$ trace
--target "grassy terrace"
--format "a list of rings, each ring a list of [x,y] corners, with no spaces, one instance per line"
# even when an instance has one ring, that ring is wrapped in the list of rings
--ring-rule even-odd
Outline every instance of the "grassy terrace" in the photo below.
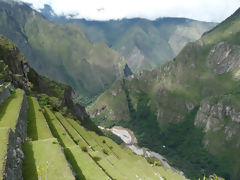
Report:
[[[71,180],[75,179],[72,172],[59,143],[57,139],[53,137],[45,118],[39,105],[36,98],[28,97],[29,108],[28,111],[28,138],[35,141],[29,141],[24,144],[23,149],[25,155],[23,165],[23,175],[24,179],[28,180],[47,179],[62,179]]]
[[[150,180],[157,180],[166,177],[169,179],[184,179],[179,175],[162,167],[151,167],[149,163],[143,158],[132,153],[129,149],[123,148],[107,137],[102,136],[98,136],[95,132],[87,131],[80,124],[73,120],[64,117],[58,112],[53,112],[45,106],[44,109],[44,116],[35,98],[28,98],[29,106],[28,118],[29,124],[28,136],[34,139],[39,139],[39,140],[27,142],[24,146],[24,152],[26,155],[23,166],[23,171],[24,179],[43,179],[47,176],[47,179],[74,179],[73,175],[67,162],[68,161],[76,174],[76,179],[81,180],[105,180],[109,179],[122,180],[137,180],[141,179]],[[64,149],[64,154],[61,149],[61,145]],[[52,134],[56,138],[50,138]]]
[[[122,180],[123,179],[130,179],[130,177],[134,179],[136,178],[133,175],[132,177],[128,175],[127,176],[125,172],[119,170],[116,166],[107,159],[107,156],[114,156],[110,154],[108,155],[107,155],[101,152],[98,151],[92,152],[89,153],[92,158],[96,160],[97,164],[104,169],[107,174],[114,179]],[[120,160],[117,161],[120,162]],[[127,171],[128,173],[128,170]]]
[[[47,119],[47,120],[54,135],[60,141],[65,149],[65,152],[67,159],[71,164],[77,176],[77,179],[81,180],[84,179],[91,179],[93,180],[97,179],[102,180],[108,179],[108,176],[102,170],[88,154],[88,153],[82,151],[82,150],[79,146],[74,143],[73,139],[77,140],[75,142],[79,142],[78,140],[81,140],[81,142],[85,142],[85,147],[89,146],[88,145],[82,138],[65,119],[61,114],[57,113],[56,112],[56,116],[47,108],[45,106],[45,112]],[[73,140],[71,139],[72,136]]]
[[[167,179],[186,180],[184,177],[179,175],[180,174],[175,173],[169,169],[155,166],[155,167],[152,168],[155,169],[156,169],[162,177],[167,177]]]
[[[78,123],[73,120],[68,119],[68,122],[72,124],[72,125],[76,130],[76,131],[84,137],[89,144],[94,140],[96,144],[93,149],[96,151],[93,151],[89,152],[90,156],[95,160],[100,167],[102,167],[107,174],[114,179],[137,179],[141,178],[150,179],[160,179],[155,176],[153,171],[149,172],[147,167],[149,166],[150,169],[150,167],[148,163],[146,167],[142,169],[136,168],[133,167],[137,164],[131,163],[137,160],[138,160],[134,154],[126,150],[121,148],[114,142],[108,138],[98,136],[97,134],[93,132],[89,132],[85,131],[83,127],[81,127]],[[129,161],[125,161],[124,159],[119,159],[119,157],[129,159]],[[145,168],[146,170],[142,171]],[[131,169],[131,171],[128,170]],[[104,148],[104,153],[103,151]],[[150,178],[147,177],[152,177]]]
[[[74,141],[77,144],[81,147],[85,146],[86,147],[90,146],[85,142],[85,141],[77,132],[67,121],[59,112],[56,112],[55,114],[58,119],[64,127],[70,136]]]
[[[66,148],[65,150],[67,158],[68,158],[73,166],[74,169],[77,174],[77,178],[80,180],[86,179],[89,180],[107,180],[108,178],[108,177],[104,172],[87,153],[82,151],[78,146],[74,146],[76,147]],[[80,169],[77,169],[78,168]]]
[[[44,108],[45,112],[45,116],[49,125],[50,128],[53,134],[59,141],[63,147],[71,147],[76,145],[69,135],[65,129],[55,116],[47,107]]]
[[[9,137],[9,128],[0,128],[0,179],[3,179],[3,174],[5,163],[5,159],[7,152],[7,148]]]
[[[10,127],[14,132],[16,127],[18,118],[22,103],[24,95],[24,91],[20,89],[16,89],[16,92],[9,97],[2,105],[0,108],[0,127]]]
[[[44,139],[51,138],[53,137],[47,123],[43,114],[36,98],[32,97],[28,97],[29,110],[28,111],[28,137],[32,139],[33,140]]]
[[[47,179],[51,180],[60,179],[69,180],[73,180],[75,179],[69,166],[58,142],[55,138],[50,138],[48,139],[47,139],[35,141],[25,143],[24,147],[23,148],[25,156],[23,167],[23,174],[24,180]]]
[[[94,149],[94,148],[98,148],[98,145],[95,139],[92,138],[86,130],[75,121],[71,119],[67,119],[67,120],[72,126],[87,143]]]
[[[135,168],[133,167],[137,164],[131,162],[137,161],[138,160],[138,156],[137,156],[125,149],[120,148],[116,143],[111,140],[107,138],[98,136],[96,133],[92,132],[86,132],[83,127],[82,127],[76,122],[72,120],[68,119],[68,120],[79,133],[80,134],[84,136],[87,141],[90,140],[90,141],[95,140],[98,145],[99,146],[95,146],[94,151],[89,152],[92,158],[96,161],[99,166],[103,168],[106,173],[111,177],[115,179],[138,179],[142,177],[142,178],[149,179],[160,179],[154,174],[158,174],[156,169],[154,173],[149,164],[143,164],[143,168]],[[106,150],[108,155],[104,154],[103,149],[105,149]],[[120,159],[119,160],[118,155],[120,157],[124,158],[125,159]],[[116,154],[113,151],[117,152],[118,156],[114,155]],[[128,158],[128,161],[124,160]],[[131,169],[131,171],[128,170]]]
[[[11,127],[12,131],[16,131],[15,130],[17,124],[20,111],[24,95],[24,91],[19,89],[18,88],[14,94],[13,94],[1,105],[0,110],[0,179],[3,179],[3,173],[5,165],[5,158],[7,154],[7,149],[9,137],[9,132]]]

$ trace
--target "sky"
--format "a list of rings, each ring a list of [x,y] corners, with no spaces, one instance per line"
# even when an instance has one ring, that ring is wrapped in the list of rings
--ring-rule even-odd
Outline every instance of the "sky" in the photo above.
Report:
[[[61,15],[65,15],[74,14],[78,18],[83,18],[93,20],[106,20],[113,19],[132,18],[137,17],[146,18],[152,20],[161,17],[182,17],[205,21],[218,22],[222,21],[232,14],[236,10],[240,7],[240,0],[21,0],[28,3],[32,3],[34,8],[38,10],[44,7],[44,4],[48,4],[52,7],[56,14]]]

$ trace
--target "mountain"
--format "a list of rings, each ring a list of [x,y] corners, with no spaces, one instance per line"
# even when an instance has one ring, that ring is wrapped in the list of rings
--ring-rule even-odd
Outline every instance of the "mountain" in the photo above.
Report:
[[[12,40],[20,49],[29,61],[30,65],[34,68],[41,74],[52,78],[55,80],[67,83],[83,96],[94,96],[102,92],[108,87],[119,77],[123,75],[123,69],[126,62],[117,52],[109,48],[105,44],[101,43],[94,44],[89,41],[79,26],[71,24],[62,25],[57,23],[50,22],[39,13],[25,4],[20,2],[0,0],[0,33]]]
[[[200,39],[193,43],[188,43],[178,55],[171,61],[158,68],[148,71],[144,71],[124,79],[116,81],[113,86],[105,92],[97,99],[95,103],[88,107],[88,111],[95,122],[104,127],[110,127],[116,125],[131,129],[135,134],[140,145],[146,147],[163,155],[175,166],[182,170],[186,176],[192,179],[214,172],[226,179],[236,180],[240,179],[240,90],[240,31],[239,27],[240,23],[240,8],[230,17],[210,31],[204,34]]]
[[[81,27],[86,36],[91,42],[98,43],[104,43],[119,52],[126,60],[131,69],[135,72],[144,69],[150,69],[163,64],[165,62],[174,58],[187,43],[199,39],[203,33],[214,27],[216,23],[203,22],[182,18],[160,18],[153,21],[139,18],[117,20],[101,21],[94,21],[82,19],[74,19],[74,16],[70,18],[67,18],[63,16],[57,16],[49,5],[45,5],[41,12],[45,17],[54,22],[58,22],[64,24],[75,24]]]
[[[184,180],[186,178],[178,173],[173,171],[165,166],[155,159],[141,156],[135,154],[125,147],[117,144],[109,138],[103,135],[101,131],[94,126],[84,110],[79,104],[75,104],[72,88],[65,84],[54,81],[40,75],[31,68],[23,55],[16,46],[11,41],[0,35],[0,138],[0,179],[9,180],[15,179],[22,180],[48,179],[81,180],[99,180],[118,179],[116,180],[131,179],[135,180],[144,179],[151,179],[155,180],[170,179]]]

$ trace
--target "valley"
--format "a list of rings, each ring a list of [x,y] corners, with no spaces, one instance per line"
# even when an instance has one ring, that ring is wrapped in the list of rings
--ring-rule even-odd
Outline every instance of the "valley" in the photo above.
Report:
[[[239,30],[238,26],[240,21],[239,9],[234,14],[227,19],[212,30],[206,33],[196,42],[187,44],[181,52],[171,61],[159,67],[149,71],[142,71],[133,76],[116,81],[111,88],[106,91],[90,106],[86,108],[91,117],[96,124],[104,127],[120,126],[131,129],[134,133],[140,146],[148,148],[159,153],[167,158],[171,162],[173,166],[179,167],[184,172],[186,176],[192,178],[200,175],[201,173],[208,174],[212,171],[227,179],[238,179],[239,177],[239,132],[239,81],[236,74],[239,69]]]
[[[87,7],[95,8],[88,16],[82,16],[81,12],[75,13],[73,2],[60,6],[62,2],[39,2],[38,7],[33,0],[0,0],[0,180],[48,180],[62,179],[93,180],[180,180],[184,179],[201,180],[240,180],[240,174],[240,45],[240,8],[220,23],[191,19],[191,16],[160,16],[154,19],[141,15],[127,16],[107,20],[91,19],[90,15],[97,13],[101,16],[112,11],[106,8]],[[68,6],[73,13],[65,14]],[[212,13],[213,20],[219,19]],[[172,11],[165,11],[170,15]]]
[[[175,57],[187,43],[199,39],[203,33],[211,29],[217,25],[217,23],[196,21],[191,19],[181,18],[160,18],[151,21],[146,19],[138,18],[116,20],[104,21],[97,21],[82,19],[70,18],[70,19],[63,16],[58,16],[49,5],[45,5],[41,11],[44,16],[51,21],[63,24],[74,24],[79,26],[86,35],[89,40],[94,43],[103,43],[115,50],[126,59],[126,62],[134,72],[137,72],[144,69],[152,69],[161,65]]]
[[[1,73],[0,110],[0,179],[24,179],[28,180],[43,179],[64,179],[68,180],[99,179],[134,179],[138,180],[143,179],[185,179],[185,177],[165,167],[158,160],[152,160],[152,164],[143,157],[135,154],[125,147],[117,144],[111,139],[103,135],[102,133],[91,121],[84,110],[84,107],[74,103],[71,96],[65,96],[73,90],[67,85],[53,81],[45,77],[38,75],[28,64],[26,60],[19,50],[11,41],[0,35],[0,56],[1,60],[0,73]],[[53,91],[55,96],[50,96]]]
[[[134,134],[131,130],[124,128],[120,126],[115,126],[110,129],[108,128],[106,129],[100,126],[98,128],[109,131],[118,136],[121,138],[125,145],[127,147],[132,150],[135,154],[144,156],[147,158],[152,158],[156,159],[161,162],[161,163],[163,166],[168,168],[175,172],[177,172],[183,175],[184,175],[183,172],[180,172],[174,168],[169,165],[166,158],[159,154],[143,147],[139,147],[138,144],[137,140]],[[164,148],[165,148],[164,144],[163,147]]]

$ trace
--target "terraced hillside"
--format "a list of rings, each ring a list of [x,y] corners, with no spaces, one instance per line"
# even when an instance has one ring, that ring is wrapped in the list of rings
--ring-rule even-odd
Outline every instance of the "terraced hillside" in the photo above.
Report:
[[[127,149],[121,147],[107,137],[97,135],[95,132],[86,131],[84,127],[74,120],[62,116],[61,113],[50,110],[51,107],[47,107],[41,108],[38,103],[37,99],[33,97],[28,97],[29,108],[28,113],[28,135],[27,140],[24,144],[23,151],[25,155],[23,165],[23,178],[27,180],[40,179],[75,179],[73,178],[80,179],[98,180],[116,179],[120,180],[137,179],[135,180],[144,179],[160,179],[164,178],[169,179],[186,179],[182,176],[160,165],[150,165],[145,158],[136,155]]]

